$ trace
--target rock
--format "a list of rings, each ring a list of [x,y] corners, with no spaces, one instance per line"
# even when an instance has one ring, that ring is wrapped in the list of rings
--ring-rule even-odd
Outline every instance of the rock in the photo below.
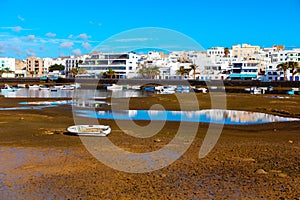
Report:
[[[287,141],[291,144],[293,144],[293,141],[291,140]]]
[[[161,176],[162,178],[166,178],[167,176],[167,175],[163,173]]]
[[[268,174],[268,172],[267,172],[263,169],[258,169],[254,172],[257,174]]]
[[[19,120],[24,120],[24,117],[20,117]]]
[[[159,139],[155,139],[154,142],[161,142],[161,140]]]
[[[279,172],[278,177],[284,178],[288,176],[286,173],[280,173]]]
[[[275,173],[281,173],[283,171],[279,170],[271,170],[268,172]]]

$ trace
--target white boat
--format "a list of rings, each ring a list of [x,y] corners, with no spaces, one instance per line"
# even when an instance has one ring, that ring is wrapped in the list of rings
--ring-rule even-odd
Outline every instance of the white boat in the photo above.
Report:
[[[44,85],[39,85],[39,89],[42,90],[49,90],[50,88]]]
[[[122,90],[123,89],[122,85],[118,85],[114,84],[110,86],[107,86],[107,90]]]
[[[19,88],[15,88],[10,86],[11,85],[5,84],[4,88],[1,88],[1,92],[14,92],[19,90]]]
[[[26,84],[17,84],[17,87],[20,88],[26,88]]]
[[[55,85],[54,88],[57,89],[61,89],[65,86],[61,85]]]
[[[39,85],[29,85],[29,89],[39,89],[40,88]]]
[[[67,128],[67,131],[70,133],[80,136],[107,136],[109,133],[110,135],[111,130],[110,126],[104,125],[75,125]]]
[[[131,86],[131,89],[134,90],[140,90],[141,88],[141,86],[139,85],[135,85]]]
[[[73,90],[76,88],[74,86],[70,85],[65,85],[60,89],[63,90]]]

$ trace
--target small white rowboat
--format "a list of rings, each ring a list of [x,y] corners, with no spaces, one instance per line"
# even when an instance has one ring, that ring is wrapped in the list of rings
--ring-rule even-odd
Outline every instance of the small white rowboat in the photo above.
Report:
[[[81,136],[107,136],[109,133],[110,135],[111,130],[110,126],[102,125],[75,125],[67,128],[67,131],[73,134]]]

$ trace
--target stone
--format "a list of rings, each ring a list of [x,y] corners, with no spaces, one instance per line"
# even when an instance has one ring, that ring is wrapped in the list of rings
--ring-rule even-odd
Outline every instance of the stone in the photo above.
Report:
[[[268,172],[267,172],[263,169],[258,169],[254,172],[257,174],[268,174]]]

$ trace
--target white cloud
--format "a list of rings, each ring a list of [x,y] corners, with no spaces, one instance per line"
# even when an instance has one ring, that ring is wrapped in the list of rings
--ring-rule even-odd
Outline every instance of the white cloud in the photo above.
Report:
[[[89,24],[94,25],[102,26],[102,23],[100,22],[95,22],[91,20],[90,19]]]
[[[77,56],[81,55],[82,54],[80,49],[74,49],[71,54]]]
[[[125,39],[120,39],[114,40],[117,42],[137,42],[151,40],[151,38],[123,38]]]
[[[26,30],[31,30],[33,29],[23,28],[20,26],[14,26],[12,27],[0,27],[2,29],[8,29],[15,32],[18,32]]]
[[[6,52],[5,44],[1,43],[0,44],[0,54],[5,54]]]
[[[71,33],[68,37],[69,39],[73,38],[73,35]]]
[[[68,41],[61,43],[60,48],[72,49],[71,48],[73,47],[74,43],[69,41]]]
[[[18,15],[17,18],[21,21],[25,21],[25,20],[22,16]]]
[[[45,34],[47,35],[45,36],[52,38],[56,36],[56,34],[54,33],[49,32]]]
[[[31,56],[36,56],[36,51],[33,49],[26,49],[25,52],[29,58]]]
[[[90,44],[87,42],[83,42],[82,45],[83,48],[87,50],[91,49],[92,48]]]
[[[82,39],[87,39],[92,37],[90,36],[89,36],[85,33],[81,33],[83,34],[80,34],[76,37]]]
[[[26,40],[35,41],[36,40],[35,35],[28,35],[26,38]]]

